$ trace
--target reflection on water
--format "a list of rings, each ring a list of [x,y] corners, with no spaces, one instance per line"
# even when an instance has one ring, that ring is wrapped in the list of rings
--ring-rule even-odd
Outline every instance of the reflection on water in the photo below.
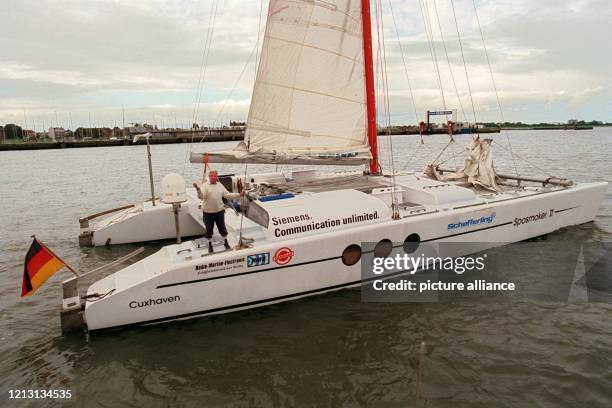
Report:
[[[350,290],[255,310],[214,317],[85,336],[59,336],[60,275],[53,278],[30,299],[18,299],[23,259],[33,232],[79,270],[91,270],[135,250],[136,245],[101,248],[78,248],[78,217],[105,209],[141,200],[148,196],[147,167],[144,146],[1,153],[0,192],[2,199],[0,271],[0,391],[5,395],[10,388],[74,388],[78,405],[107,406],[130,405],[167,406],[173,403],[188,406],[245,405],[407,406],[414,402],[419,343],[427,342],[422,394],[430,406],[497,405],[500,400],[508,406],[608,406],[612,400],[611,304],[602,303],[570,303],[527,299],[514,302],[489,302],[373,304],[361,302],[359,290]],[[561,176],[570,175],[577,180],[610,180],[611,128],[591,131],[513,131],[513,151]],[[610,242],[612,203],[609,191],[596,222],[566,229],[547,236],[547,242]],[[172,170],[185,174],[187,181],[201,177],[201,168],[184,163],[186,145],[153,146],[156,181]],[[418,170],[447,142],[444,136],[431,136],[407,165]],[[402,168],[418,146],[416,137],[402,136],[394,138],[395,161]],[[512,159],[499,147],[496,167],[513,171]],[[459,143],[466,144],[468,136],[461,136],[448,161],[461,160]],[[220,166],[221,172],[243,172],[243,166]],[[31,406],[52,406],[52,401],[34,401]],[[146,247],[149,254],[164,244],[157,243]],[[253,166],[252,171],[275,170],[265,166]],[[506,143],[504,134],[492,136],[501,144]],[[386,138],[380,138],[381,150],[386,148]],[[233,144],[221,143],[214,148],[227,148]],[[529,165],[518,170],[528,175]]]

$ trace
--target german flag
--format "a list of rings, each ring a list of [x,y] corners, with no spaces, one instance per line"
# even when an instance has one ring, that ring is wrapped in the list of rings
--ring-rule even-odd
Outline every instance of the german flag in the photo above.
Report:
[[[34,237],[33,241],[30,248],[27,253],[25,258],[21,297],[29,295],[33,293],[48,279],[59,270],[66,266],[64,262],[60,259]]]

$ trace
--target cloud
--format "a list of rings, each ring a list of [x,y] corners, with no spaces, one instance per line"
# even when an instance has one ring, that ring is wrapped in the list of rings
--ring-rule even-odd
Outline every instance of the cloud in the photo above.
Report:
[[[91,115],[98,120],[120,121],[123,105],[134,121],[154,120],[161,117],[176,116],[176,122],[189,123],[192,118],[203,49],[209,29],[212,0],[25,0],[18,2],[0,2],[0,50],[0,123],[23,120],[24,108],[31,119],[47,123],[56,120],[86,125]],[[568,105],[577,117],[610,120],[612,50],[608,40],[612,6],[607,0],[576,0],[571,2],[518,0],[480,0],[477,4],[498,91],[508,119],[525,121],[566,120]],[[398,120],[413,122],[415,118],[403,64],[404,59],[414,94],[418,117],[428,109],[439,109],[443,105],[423,21],[431,24],[435,53],[447,107],[463,107],[470,118],[472,114],[466,70],[479,120],[499,120],[496,100],[471,0],[454,0],[466,63],[464,67],[449,0],[390,0],[398,30],[396,34],[388,1],[382,0],[392,116]],[[253,49],[259,32],[260,1],[219,0],[199,117],[204,122],[231,119],[245,119],[254,75]],[[547,110],[535,109],[524,110],[525,106],[547,106]],[[400,37],[404,58],[400,52],[396,36]],[[429,5],[422,16],[420,4]]]
[[[566,105],[571,104],[579,116],[612,120],[611,113],[601,101],[611,97],[612,81],[608,73],[612,67],[612,50],[608,41],[609,22],[612,17],[612,6],[608,1],[588,0],[573,2],[514,0],[477,1],[479,16],[502,105],[508,109],[507,119],[529,121],[566,121]],[[431,24],[435,53],[448,107],[460,107],[453,82],[454,77],[464,108],[471,112],[466,74],[467,69],[478,120],[499,120],[495,93],[473,7],[472,0],[454,0],[463,53],[468,66],[464,68],[455,22],[449,0],[428,0],[429,13],[425,12],[425,20]],[[410,30],[400,28],[400,35],[413,87],[420,90],[416,99],[417,109],[422,112],[429,108],[440,109],[443,103],[438,85],[418,2],[393,2],[395,18],[403,26],[413,25]],[[395,41],[387,41],[387,58],[397,69],[389,70],[390,88],[398,99],[392,106],[408,106],[405,75],[401,67],[401,55]],[[550,108],[545,117],[539,116],[543,112],[533,109],[534,114],[519,107],[523,106],[546,105]],[[386,23],[386,38],[395,37],[394,26]]]

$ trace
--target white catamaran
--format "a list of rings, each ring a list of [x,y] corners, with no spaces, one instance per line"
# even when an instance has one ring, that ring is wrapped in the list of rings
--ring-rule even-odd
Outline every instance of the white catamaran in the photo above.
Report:
[[[497,175],[492,165],[490,141],[474,139],[464,169],[450,171],[431,166],[426,174],[384,173],[378,161],[374,72],[369,0],[298,1],[271,0],[244,141],[232,150],[191,155],[194,163],[251,163],[333,165],[366,165],[366,171],[320,174],[312,170],[227,177],[221,180],[231,192],[247,191],[238,211],[227,211],[226,220],[233,249],[225,250],[219,241],[211,253],[203,238],[169,246],[90,285],[84,298],[78,294],[77,278],[64,282],[63,325],[66,330],[82,319],[89,330],[95,330],[161,322],[236,311],[362,285],[360,261],[363,242],[469,242],[499,245],[543,235],[561,228],[594,220],[608,183],[575,183],[561,179],[532,179]],[[183,236],[203,234],[200,203],[194,190],[188,188],[174,216],[170,204],[148,202],[118,211],[90,228],[84,219],[82,242],[91,245],[117,244],[175,237],[175,215]]]

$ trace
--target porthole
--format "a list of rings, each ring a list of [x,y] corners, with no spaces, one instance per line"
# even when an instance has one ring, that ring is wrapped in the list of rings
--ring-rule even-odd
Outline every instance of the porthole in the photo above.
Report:
[[[404,252],[408,254],[413,252],[416,251],[419,246],[421,240],[419,235],[415,233],[411,233],[413,234],[408,235],[405,240],[403,246]]]
[[[362,253],[361,247],[356,244],[352,244],[345,248],[342,254],[342,261],[345,265],[350,266],[354,265],[360,260]]]
[[[388,239],[383,239],[377,243],[374,249],[374,257],[379,258],[387,258],[390,254],[392,252],[393,246],[392,242]]]

